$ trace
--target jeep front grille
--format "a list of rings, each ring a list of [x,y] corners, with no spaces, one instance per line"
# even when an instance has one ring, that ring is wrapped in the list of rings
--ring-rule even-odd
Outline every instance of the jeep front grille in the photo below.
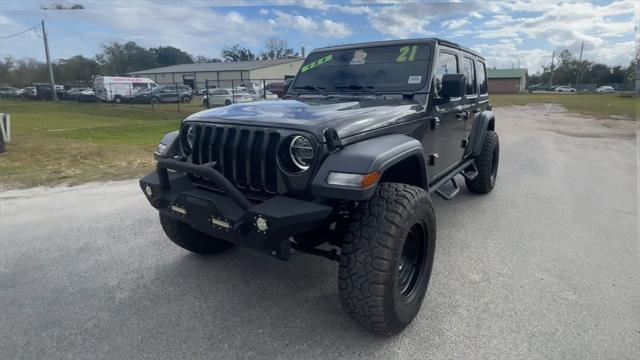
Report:
[[[277,187],[277,151],[280,138],[280,134],[274,131],[250,128],[232,127],[203,124],[194,124],[196,132],[195,144],[190,158],[193,164],[203,164],[211,162],[216,162],[214,168],[219,171],[239,188],[259,192],[276,193]]]

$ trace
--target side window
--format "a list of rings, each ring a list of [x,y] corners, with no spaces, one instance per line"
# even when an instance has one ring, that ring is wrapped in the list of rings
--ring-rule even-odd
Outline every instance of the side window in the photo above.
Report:
[[[458,65],[457,56],[451,53],[441,52],[438,56],[438,63],[434,74],[436,94],[441,98],[442,78],[444,74],[451,74],[458,73]]]
[[[476,66],[478,77],[478,79],[480,83],[480,94],[487,94],[488,92],[488,84],[486,74],[486,68],[484,63],[480,61],[476,62]]]
[[[477,83],[475,70],[474,65],[474,60],[465,57],[463,63],[463,73],[466,77],[467,81],[466,82],[466,86],[465,95],[472,95],[477,94]]]

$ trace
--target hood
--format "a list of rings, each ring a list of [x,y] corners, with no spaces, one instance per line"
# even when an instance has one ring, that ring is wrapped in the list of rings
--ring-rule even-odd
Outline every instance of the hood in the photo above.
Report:
[[[334,128],[341,139],[387,126],[415,119],[423,108],[421,104],[408,100],[364,99],[351,99],[324,98],[322,99],[308,99],[259,101],[248,103],[236,104],[198,112],[188,117],[185,121],[204,121],[216,123],[261,126],[265,127],[295,129],[313,133],[320,141],[324,141],[323,131],[328,128]]]

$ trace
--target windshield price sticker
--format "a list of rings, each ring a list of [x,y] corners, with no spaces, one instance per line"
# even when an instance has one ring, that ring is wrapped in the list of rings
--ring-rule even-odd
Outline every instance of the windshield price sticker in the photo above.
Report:
[[[333,55],[329,54],[315,61],[308,64],[307,64],[301,68],[301,72],[305,72],[330,61],[333,59]]]
[[[350,65],[360,65],[365,64],[366,60],[367,54],[364,50],[359,50],[355,51],[352,59],[350,63]]]
[[[408,80],[408,84],[420,84],[422,81],[422,76],[409,76]]]
[[[418,48],[417,44],[412,46],[404,46],[400,48],[399,54],[397,58],[396,57],[396,62],[404,62],[409,61],[411,62],[415,60],[417,54]]]

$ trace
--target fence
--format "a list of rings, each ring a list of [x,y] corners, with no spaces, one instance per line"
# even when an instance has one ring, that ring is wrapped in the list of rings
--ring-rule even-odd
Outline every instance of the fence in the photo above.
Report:
[[[230,79],[208,80],[196,83],[192,81],[165,83],[142,82],[130,83],[91,84],[73,83],[64,85],[64,90],[56,86],[56,93],[59,100],[69,102],[94,103],[101,106],[122,107],[146,107],[152,110],[160,109],[165,110],[173,109],[182,112],[194,112],[206,108],[262,100],[276,100],[282,97],[286,91],[285,79],[265,79]],[[26,99],[51,100],[51,91],[48,85],[43,84],[36,86],[34,93],[24,93],[21,97]]]

